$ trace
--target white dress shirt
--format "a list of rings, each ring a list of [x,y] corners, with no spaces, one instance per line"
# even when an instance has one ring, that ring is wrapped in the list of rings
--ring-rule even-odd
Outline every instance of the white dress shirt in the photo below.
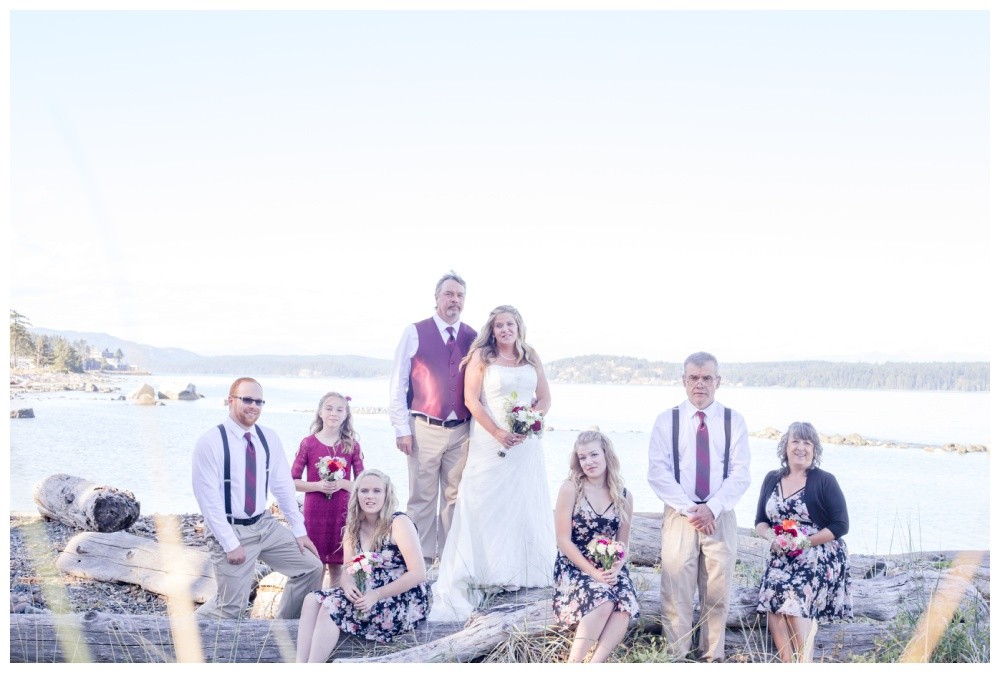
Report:
[[[237,519],[248,519],[267,510],[267,488],[268,484],[295,537],[306,536],[303,517],[299,510],[290,468],[279,437],[273,430],[259,425],[267,440],[270,457],[269,477],[266,477],[266,454],[254,427],[249,430],[257,462],[257,479],[256,512],[245,511],[246,429],[227,416],[223,423],[227,433],[230,457],[231,499],[231,515]],[[222,438],[218,427],[213,427],[196,442],[192,463],[192,487],[206,525],[227,553],[240,545],[239,541],[226,517],[224,495],[224,455]]]
[[[698,409],[687,399],[679,407],[679,427],[678,445],[680,484],[675,480],[672,444],[672,410],[664,411],[655,421],[650,440],[648,475],[648,482],[658,497],[667,505],[684,515],[699,500],[695,495],[696,457],[696,431],[700,422],[696,414]],[[723,466],[725,451],[724,407],[716,401],[704,410],[709,434],[711,464],[710,481],[710,495],[706,503],[716,517],[726,511],[731,511],[750,484],[749,462],[750,456],[747,427],[742,416],[735,411],[731,411],[731,430],[729,477],[723,480]]]
[[[412,323],[405,328],[395,353],[393,367],[390,379],[390,395],[389,416],[396,433],[396,437],[409,436],[411,432],[409,422],[410,411],[407,404],[407,398],[411,368],[411,361],[418,349],[419,341],[416,325]],[[447,343],[449,336],[447,328],[452,326],[456,340],[461,323],[457,320],[454,325],[449,325],[435,312],[432,317],[441,335],[443,342]],[[457,419],[457,415],[453,410],[444,421]]]

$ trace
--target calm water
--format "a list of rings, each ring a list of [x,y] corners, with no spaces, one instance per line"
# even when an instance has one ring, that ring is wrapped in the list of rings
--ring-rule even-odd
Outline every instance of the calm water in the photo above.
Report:
[[[193,512],[198,510],[190,486],[190,456],[195,440],[227,414],[223,402],[232,377],[194,376],[160,376],[122,380],[122,395],[146,381],[158,390],[179,389],[192,382],[206,398],[191,402],[165,401],[164,406],[141,407],[112,399],[116,395],[73,393],[37,394],[11,401],[11,408],[32,407],[37,418],[11,420],[11,511],[33,511],[32,488],[52,473],[63,472],[132,491],[141,502],[143,514]],[[960,455],[926,450],[827,446],[822,465],[837,476],[847,498],[851,516],[850,549],[859,553],[893,553],[912,550],[989,548],[989,459],[987,454]],[[989,393],[901,392],[720,388],[718,400],[742,412],[752,432],[768,427],[783,429],[793,420],[809,420],[824,434],[857,432],[866,437],[920,444],[989,444]],[[637,511],[660,511],[663,507],[648,487],[645,478],[649,432],[658,413],[684,399],[681,387],[555,384],[549,423],[556,429],[544,438],[550,486],[553,495],[565,477],[576,432],[596,424],[611,437],[622,460],[626,484],[633,490]],[[290,460],[311,422],[320,395],[334,389],[352,396],[354,406],[386,407],[388,390],[387,380],[261,378],[267,403],[261,422],[277,430]],[[355,415],[367,466],[384,470],[394,479],[404,509],[407,487],[405,459],[396,449],[387,415]],[[737,508],[738,525],[750,527],[763,474],[777,466],[774,441],[751,438],[751,485]],[[958,514],[966,525],[954,525]]]

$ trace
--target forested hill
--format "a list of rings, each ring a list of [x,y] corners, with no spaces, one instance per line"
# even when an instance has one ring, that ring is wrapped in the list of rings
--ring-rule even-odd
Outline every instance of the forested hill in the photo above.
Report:
[[[800,362],[722,363],[719,368],[725,384],[753,387],[864,389],[989,391],[989,362],[939,363],[889,362],[880,364],[814,361]],[[682,363],[657,361],[618,356],[588,355],[557,360],[546,364],[546,374],[551,381],[570,383],[666,384],[679,384]]]

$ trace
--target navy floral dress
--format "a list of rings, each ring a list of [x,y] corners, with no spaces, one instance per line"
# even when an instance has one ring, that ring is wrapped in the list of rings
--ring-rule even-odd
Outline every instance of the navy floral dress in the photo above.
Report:
[[[370,611],[362,615],[347,598],[343,590],[338,587],[312,592],[317,600],[323,603],[333,621],[343,633],[382,643],[390,642],[397,634],[410,630],[426,619],[429,609],[430,589],[424,582],[400,594],[377,601]],[[406,572],[406,566],[399,547],[390,539],[378,552],[381,557],[381,565],[373,570],[369,583],[369,589],[376,589],[397,579]],[[406,515],[401,512],[395,512],[393,518]],[[356,548],[355,556],[362,551]],[[351,560],[345,557],[345,564]]]
[[[756,612],[782,614],[828,622],[840,619],[848,620],[853,618],[853,611],[847,546],[842,538],[828,543],[807,548],[800,556],[789,558],[786,554],[772,552],[761,583]],[[804,488],[784,500],[780,495],[780,482],[766,501],[765,510],[772,526],[786,519],[794,519],[807,536],[819,531],[809,516],[803,497]]]
[[[631,619],[637,618],[639,613],[639,601],[627,568],[622,568],[614,585],[598,582],[582,571],[559,551],[556,559],[553,576],[554,589],[553,608],[557,621],[573,629],[584,616],[605,602],[612,601],[616,604],[614,610],[628,613]],[[586,546],[598,535],[613,537],[618,533],[620,522],[617,513],[612,510],[613,504],[599,515],[582,494],[577,497],[573,512],[571,539],[580,552],[597,567]]]

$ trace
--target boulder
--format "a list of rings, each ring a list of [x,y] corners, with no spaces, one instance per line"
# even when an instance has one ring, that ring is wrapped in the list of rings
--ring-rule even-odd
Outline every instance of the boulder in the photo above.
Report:
[[[24,408],[22,409],[12,410],[10,413],[10,418],[34,418],[33,408]]]
[[[129,398],[139,405],[156,405],[156,393],[152,386],[147,383],[144,383],[130,394]]]
[[[160,393],[160,399],[167,399],[183,401],[188,401],[201,399],[205,396],[199,393],[198,393],[194,384],[189,383],[183,390],[177,391],[167,391]]]

